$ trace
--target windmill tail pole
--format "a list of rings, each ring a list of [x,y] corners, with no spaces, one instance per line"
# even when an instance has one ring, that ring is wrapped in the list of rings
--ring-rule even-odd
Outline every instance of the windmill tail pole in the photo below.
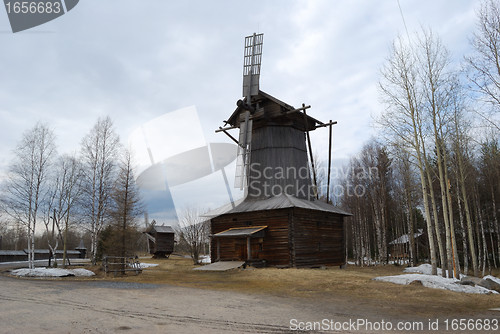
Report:
[[[302,104],[303,111],[305,123],[305,127],[308,146],[309,153],[311,162],[311,166],[313,174],[313,184],[315,191],[315,196],[317,200],[319,197],[317,183],[315,166],[314,162],[312,149],[310,137],[308,127],[307,114],[305,109],[306,105]]]
[[[330,123],[329,128],[329,146],[328,165],[328,170],[327,185],[327,189],[326,202],[329,203],[330,201],[330,188],[331,168],[331,163],[332,143],[332,120],[330,120],[329,123]]]
[[[233,198],[230,187],[228,181],[228,180],[224,167],[222,167],[221,170],[221,172],[223,176],[226,188],[230,201],[232,208],[235,208],[235,206]]]

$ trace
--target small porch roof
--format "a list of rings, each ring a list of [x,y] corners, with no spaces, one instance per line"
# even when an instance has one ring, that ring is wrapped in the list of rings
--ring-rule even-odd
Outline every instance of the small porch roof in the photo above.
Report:
[[[231,228],[213,235],[211,236],[216,238],[220,237],[242,237],[240,238],[249,237],[262,237],[265,229],[268,227],[266,226],[254,226],[250,227],[243,227]]]

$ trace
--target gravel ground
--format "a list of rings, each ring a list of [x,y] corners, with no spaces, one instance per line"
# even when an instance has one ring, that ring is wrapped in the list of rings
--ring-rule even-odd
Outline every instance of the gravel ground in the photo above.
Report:
[[[151,284],[104,281],[79,281],[71,279],[24,279],[0,276],[0,333],[200,333],[281,333],[290,332],[291,319],[306,322],[321,321],[325,319],[343,322],[360,319],[367,319],[371,321],[409,321],[410,319],[397,319],[398,315],[388,311],[383,305],[375,306],[371,303],[355,302],[345,298],[336,298],[332,300],[313,298],[296,298],[240,293],[228,291],[218,291]],[[374,332],[362,329],[342,331],[351,333]],[[427,324],[429,319],[411,319]]]
[[[343,313],[318,312],[317,307],[312,307],[299,301],[282,298],[240,294],[232,292],[222,292],[149,284],[118,282],[22,279],[0,276],[0,333],[7,333],[179,333],[277,333],[288,332],[291,318],[319,320],[323,317],[347,318]]]

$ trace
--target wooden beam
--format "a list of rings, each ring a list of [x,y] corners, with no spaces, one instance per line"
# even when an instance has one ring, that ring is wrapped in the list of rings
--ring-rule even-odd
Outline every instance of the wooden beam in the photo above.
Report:
[[[154,237],[147,233],[145,233],[146,237],[154,243],[156,243],[156,241],[155,237]]]
[[[306,106],[304,105],[306,104],[302,104],[302,107],[297,109],[291,110],[284,112],[285,115],[297,112],[304,111],[307,109],[311,108],[311,106],[310,105]]]
[[[215,130],[215,133],[222,132],[226,132],[224,131],[231,130],[239,127],[233,126],[230,127],[226,127],[226,128],[219,127],[219,129]]]
[[[327,189],[326,202],[329,203],[330,187],[331,167],[331,163],[332,143],[332,124],[329,125],[329,146],[328,165],[328,170],[327,185]],[[332,122],[332,120],[330,120],[330,124]]]
[[[218,237],[217,240],[217,259],[215,260],[219,261],[220,259],[220,241]]]
[[[322,124],[319,125],[315,127],[315,129],[328,126],[337,124],[337,121],[330,121],[330,122]]]
[[[215,131],[218,132],[222,132],[224,133],[232,140],[237,144],[239,145],[238,139],[237,141],[231,134],[229,134],[226,130],[228,129],[224,129],[220,127],[218,128],[220,129]],[[235,128],[234,126],[233,128]]]
[[[247,238],[247,260],[251,260],[251,240],[250,236],[248,237]]]

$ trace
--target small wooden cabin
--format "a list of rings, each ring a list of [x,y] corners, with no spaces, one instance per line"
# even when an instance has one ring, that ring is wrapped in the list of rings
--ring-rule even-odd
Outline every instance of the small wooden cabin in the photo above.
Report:
[[[152,225],[145,233],[148,239],[149,251],[153,256],[153,258],[168,258],[172,253],[174,249],[175,239],[175,232],[171,226],[160,226]]]
[[[410,245],[409,234],[404,234],[399,237],[393,241],[389,242],[389,260],[402,260],[410,258]],[[414,235],[415,245],[415,249],[417,254],[417,258],[424,258],[428,256],[427,253],[428,246],[426,234],[423,229],[419,229]]]
[[[22,250],[0,250],[0,262],[12,262],[23,261],[27,261],[28,259],[27,253]]]
[[[34,260],[44,260],[49,259],[50,255],[50,250],[48,249],[35,249],[34,252]],[[29,254],[29,250],[28,249],[24,249],[24,253]]]
[[[83,239],[81,239],[78,247],[75,248],[75,250],[79,252],[79,254],[78,258],[82,258],[80,259],[86,258],[87,249],[84,244]]]
[[[263,200],[245,201],[226,213],[211,219],[211,255],[212,261],[241,260],[251,264],[256,263],[272,266],[285,267],[293,267],[340,266],[345,264],[344,217],[349,214],[321,201],[311,201],[299,199],[293,196],[284,194]]]
[[[67,258],[72,259],[77,259],[84,258],[84,255],[82,258],[82,253],[78,250],[74,249],[76,250],[67,250],[66,253]],[[58,260],[62,259],[64,255],[64,250],[56,250],[56,256]]]

